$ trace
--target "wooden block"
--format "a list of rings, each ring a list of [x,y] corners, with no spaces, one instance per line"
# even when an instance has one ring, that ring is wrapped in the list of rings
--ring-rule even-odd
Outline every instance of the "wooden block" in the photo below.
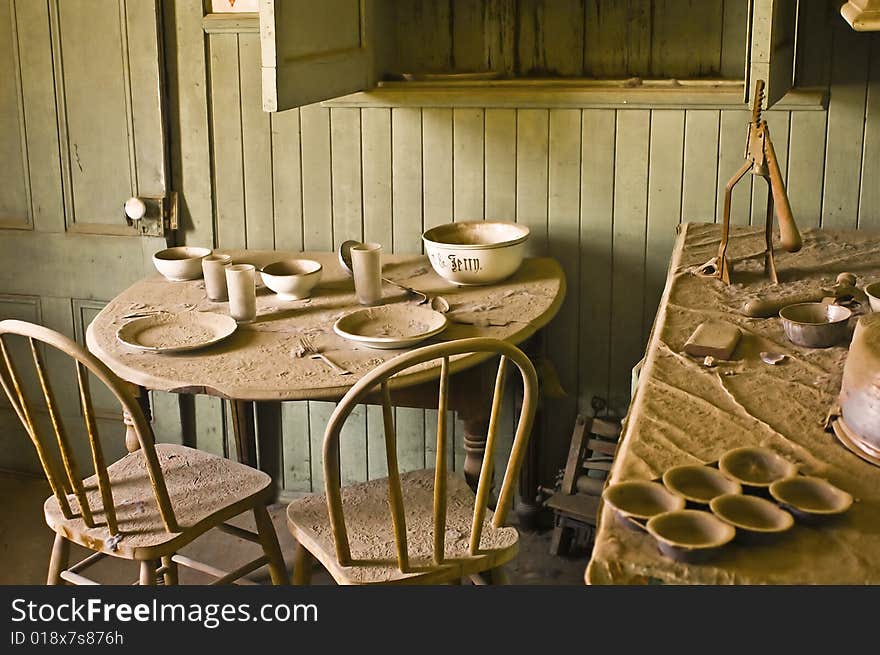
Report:
[[[711,356],[718,359],[729,360],[742,336],[739,328],[729,323],[721,321],[706,321],[699,325],[684,346],[684,352],[690,355],[698,357]]]

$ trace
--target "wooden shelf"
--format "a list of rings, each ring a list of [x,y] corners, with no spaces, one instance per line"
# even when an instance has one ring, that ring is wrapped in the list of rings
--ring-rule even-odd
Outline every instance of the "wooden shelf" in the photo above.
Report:
[[[406,81],[382,82],[374,89],[324,101],[321,105],[329,107],[491,107],[546,108],[573,107],[588,108],[742,109],[748,107],[743,100],[743,80],[637,80],[549,79],[519,79],[511,80],[457,81]],[[827,107],[827,90],[817,88],[803,88],[790,91],[773,109],[824,111]]]

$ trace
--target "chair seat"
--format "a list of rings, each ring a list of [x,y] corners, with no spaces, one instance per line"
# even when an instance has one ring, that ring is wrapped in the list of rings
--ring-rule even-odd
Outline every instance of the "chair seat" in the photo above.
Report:
[[[396,549],[389,508],[388,481],[384,478],[342,488],[342,501],[353,561],[352,566],[340,566],[338,562],[324,494],[313,494],[294,501],[288,506],[287,514],[289,527],[293,535],[331,574],[339,584],[437,583],[457,579],[502,565],[515,557],[518,547],[518,533],[514,527],[495,528],[491,524],[493,512],[487,509],[484,521],[480,549],[476,555],[468,554],[475,495],[462,477],[451,473],[447,474],[448,506],[444,563],[439,566],[433,565],[433,504],[434,470],[419,470],[400,475],[405,509],[410,569],[402,573],[397,566]]]
[[[64,518],[55,496],[50,496],[44,503],[45,521],[55,532],[80,545],[120,557],[142,560],[155,559],[172,553],[207,530],[249,508],[257,495],[271,495],[271,478],[267,474],[242,464],[198,450],[174,444],[157,444],[155,448],[164,476],[172,506],[181,532],[170,533],[165,530],[152,488],[143,453],[139,451],[129,454],[107,467],[112,488],[119,530],[123,536],[114,549],[108,542],[110,536],[103,510],[100,494],[96,477],[92,476],[83,481],[96,525],[90,529],[79,515],[79,505],[73,493],[67,496],[75,516],[69,519]]]

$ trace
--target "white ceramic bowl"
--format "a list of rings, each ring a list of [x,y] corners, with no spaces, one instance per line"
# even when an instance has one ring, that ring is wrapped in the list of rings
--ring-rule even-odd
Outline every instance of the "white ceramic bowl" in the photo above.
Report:
[[[271,263],[263,267],[260,272],[264,284],[278,295],[280,299],[287,300],[303,299],[309,297],[312,290],[320,280],[322,275],[322,265],[317,261],[306,259],[289,259]]]
[[[875,282],[864,287],[864,290],[869,299],[869,302],[872,312],[880,312],[880,282]]]
[[[446,224],[426,230],[422,236],[426,253],[433,268],[439,275],[453,283],[461,285],[481,285],[495,283],[512,275],[519,267],[525,254],[526,242],[529,236],[529,227],[515,223],[499,221],[473,221]]]
[[[153,253],[153,263],[157,270],[167,279],[177,281],[198,279],[202,277],[203,273],[201,260],[212,253],[212,249],[199,247],[182,246],[169,248]]]

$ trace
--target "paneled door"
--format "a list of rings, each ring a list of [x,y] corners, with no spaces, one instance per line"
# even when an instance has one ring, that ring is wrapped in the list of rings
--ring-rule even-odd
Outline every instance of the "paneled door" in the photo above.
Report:
[[[107,300],[152,270],[151,253],[165,247],[170,203],[162,65],[160,0],[0,0],[0,160],[5,164],[0,183],[0,318],[16,318],[40,323],[83,342],[86,327]],[[5,398],[0,398],[0,469],[37,470],[36,462]],[[124,451],[118,405],[105,397],[99,401],[102,434],[109,458]],[[51,378],[58,389],[62,414],[76,415],[80,412],[71,370],[47,355]],[[148,213],[140,221],[126,221],[122,204],[133,195],[144,198]],[[13,354],[24,370],[31,354],[25,346]],[[48,417],[45,408],[34,408],[43,421]]]

